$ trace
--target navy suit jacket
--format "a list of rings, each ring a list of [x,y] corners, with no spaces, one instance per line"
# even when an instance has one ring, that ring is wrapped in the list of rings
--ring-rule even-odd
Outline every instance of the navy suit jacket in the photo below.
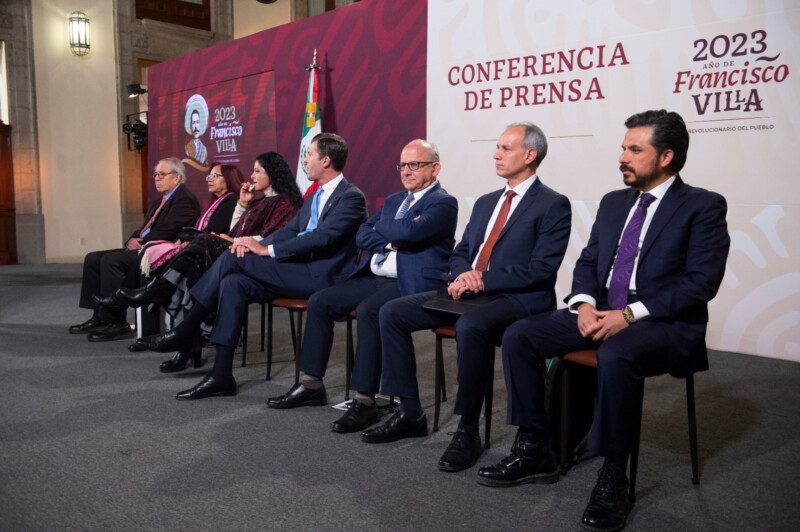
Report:
[[[182,227],[193,226],[202,211],[195,195],[182,183],[178,187],[158,214],[148,233],[143,239],[143,243],[155,240],[162,240],[175,241]],[[145,216],[143,226],[152,217],[161,202],[161,197],[151,203]],[[139,238],[141,228],[133,232],[129,238]]]
[[[500,293],[511,300],[523,314],[533,314],[555,309],[556,301],[554,288],[558,269],[563,259],[569,238],[571,226],[571,207],[568,199],[545,185],[538,178],[522,198],[503,228],[492,252],[488,270],[482,276],[485,293]],[[472,264],[483,241],[491,215],[504,190],[502,189],[483,196],[477,200],[461,241],[454,250],[450,260],[451,279],[472,268]]]
[[[678,176],[659,204],[648,229],[639,255],[636,273],[637,298],[650,312],[650,320],[681,325],[671,333],[682,335],[680,347],[670,361],[670,374],[683,377],[688,371],[704,370],[708,367],[705,343],[705,334],[708,317],[707,303],[716,295],[723,277],[730,243],[725,217],[727,208],[725,199],[719,194],[687,185]],[[600,309],[608,308],[606,284],[628,213],[640,194],[635,188],[609,192],[601,201],[588,243],[577,262],[574,270],[572,292],[566,299],[578,294],[586,294],[595,298]]]
[[[308,263],[312,276],[312,284],[316,291],[342,280],[351,273],[355,265],[355,234],[360,224],[367,218],[366,200],[360,189],[343,179],[335,189],[326,203],[315,230],[309,233],[300,235],[307,225],[311,215],[311,201],[306,201],[296,215],[283,227],[270,235],[262,241],[266,245],[273,245],[274,258],[279,262],[295,262]]]
[[[394,216],[407,196],[406,191],[393,194],[386,199],[381,209],[359,228],[356,238],[358,247],[367,251],[353,276],[369,271],[372,254],[384,252],[387,244],[392,243],[397,245],[397,269],[400,292],[403,296],[441,288],[448,279],[448,260],[453,248],[458,209],[457,200],[437,183],[421,199],[414,203],[402,219],[395,220]]]

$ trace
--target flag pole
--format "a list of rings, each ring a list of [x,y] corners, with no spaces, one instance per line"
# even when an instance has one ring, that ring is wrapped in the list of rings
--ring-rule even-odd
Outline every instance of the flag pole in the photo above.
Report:
[[[317,61],[317,49],[314,48],[312,63],[303,68],[309,72],[307,96],[302,126],[301,143],[296,176],[298,187],[306,198],[318,189],[318,184],[309,180],[305,169],[304,162],[305,153],[311,143],[311,139],[322,131],[321,114],[318,103],[318,92],[319,88],[318,77],[319,65]]]

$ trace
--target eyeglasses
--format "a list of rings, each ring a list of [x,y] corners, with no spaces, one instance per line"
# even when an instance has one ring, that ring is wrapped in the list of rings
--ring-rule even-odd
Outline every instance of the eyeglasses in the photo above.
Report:
[[[155,179],[162,179],[166,177],[167,175],[176,174],[176,172],[170,172],[166,173],[162,172],[154,172],[152,176]]]
[[[414,171],[418,170],[423,167],[429,164],[435,164],[437,161],[413,161],[405,163],[397,163],[395,168],[399,171],[403,171],[404,167],[408,167],[409,170]]]
[[[208,182],[215,180],[221,177],[223,177],[223,174],[217,173],[211,173],[204,179]]]

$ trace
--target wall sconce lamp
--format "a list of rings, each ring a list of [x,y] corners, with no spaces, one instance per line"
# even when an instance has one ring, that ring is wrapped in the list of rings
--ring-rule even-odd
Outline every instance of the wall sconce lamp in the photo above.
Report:
[[[140,95],[147,94],[147,87],[137,83],[138,84],[130,84],[126,86],[126,91],[129,98],[134,98]]]
[[[89,53],[91,44],[90,42],[89,21],[88,17],[83,12],[75,11],[69,17],[69,39],[71,52],[78,56],[83,56]]]

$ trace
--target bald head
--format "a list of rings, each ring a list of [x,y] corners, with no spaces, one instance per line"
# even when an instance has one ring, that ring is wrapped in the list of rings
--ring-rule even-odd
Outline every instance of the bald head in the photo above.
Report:
[[[430,186],[436,179],[440,171],[439,152],[435,145],[423,139],[414,139],[403,148],[400,158],[400,175],[404,188],[410,192],[418,192]]]

